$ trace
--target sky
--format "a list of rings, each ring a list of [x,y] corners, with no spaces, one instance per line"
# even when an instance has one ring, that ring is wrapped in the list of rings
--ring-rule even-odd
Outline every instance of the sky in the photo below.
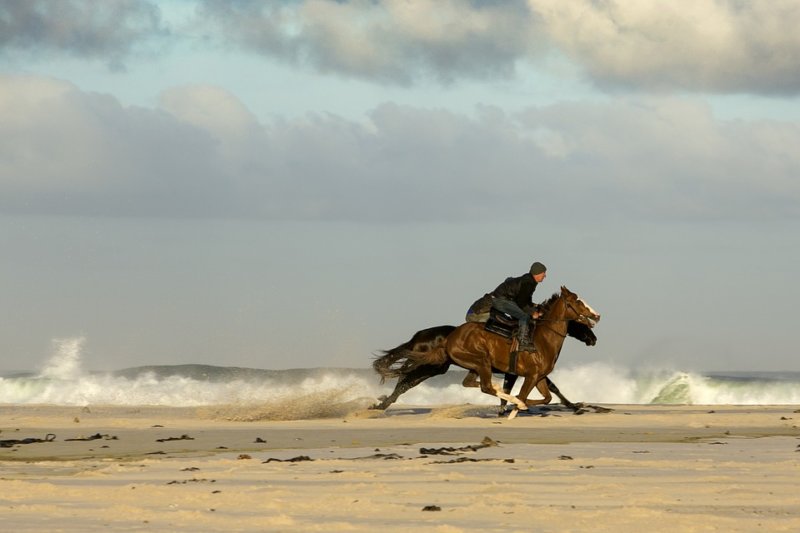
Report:
[[[800,3],[785,0],[661,2],[601,0],[274,0],[0,0],[0,359],[0,373],[38,369],[63,339],[83,338],[82,362],[90,370],[194,363],[262,368],[367,367],[378,350],[394,347],[425,327],[461,323],[469,304],[507,278],[525,273],[534,260],[548,265],[548,276],[533,297],[541,302],[565,285],[602,314],[594,348],[567,340],[558,365],[606,364],[628,368],[670,368],[691,371],[800,371],[794,325],[800,294],[796,280],[800,259]]]

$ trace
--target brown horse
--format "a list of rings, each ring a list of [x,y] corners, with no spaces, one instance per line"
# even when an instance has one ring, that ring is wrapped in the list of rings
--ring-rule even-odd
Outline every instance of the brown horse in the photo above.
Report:
[[[385,410],[398,399],[400,395],[430,378],[446,373],[452,363],[448,361],[439,365],[423,365],[405,373],[401,365],[395,366],[398,362],[407,360],[407,352],[420,352],[443,349],[447,336],[455,330],[456,326],[447,325],[429,328],[419,331],[408,341],[392,349],[383,351],[373,362],[373,368],[381,377],[381,383],[390,378],[398,378],[392,394],[381,396],[371,409]],[[559,398],[562,404],[576,412],[584,407],[583,403],[575,404],[566,398],[549,378],[546,377],[537,384],[537,388],[544,398],[543,404],[549,404],[552,398],[551,392]],[[593,347],[598,339],[589,327],[573,320],[568,322],[567,335]],[[503,391],[509,393],[517,379],[517,375],[505,373]],[[505,399],[501,403],[501,415],[504,411]],[[478,387],[477,380],[468,382],[474,386]]]
[[[555,294],[541,306],[542,315],[538,320],[534,335],[535,352],[520,352],[518,356],[512,359],[509,344],[501,337],[486,331],[481,323],[465,323],[458,327],[447,336],[443,348],[419,352],[408,351],[400,368],[403,373],[408,374],[425,365],[440,365],[452,363],[470,371],[462,384],[474,387],[478,379],[482,392],[514,403],[516,407],[509,418],[516,416],[518,410],[525,410],[530,405],[544,404],[546,400],[528,400],[528,394],[541,382],[546,384],[545,378],[553,369],[560,353],[568,328],[568,322],[574,320],[591,328],[601,316],[574,293],[562,286],[561,292]],[[524,377],[524,382],[516,398],[492,385],[492,369]]]

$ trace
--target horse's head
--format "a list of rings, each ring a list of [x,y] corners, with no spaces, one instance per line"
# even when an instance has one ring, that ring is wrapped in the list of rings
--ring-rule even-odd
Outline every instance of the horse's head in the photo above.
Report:
[[[564,301],[566,306],[566,318],[580,322],[592,329],[600,319],[600,314],[598,313],[577,295],[562,285],[561,290],[561,297]]]

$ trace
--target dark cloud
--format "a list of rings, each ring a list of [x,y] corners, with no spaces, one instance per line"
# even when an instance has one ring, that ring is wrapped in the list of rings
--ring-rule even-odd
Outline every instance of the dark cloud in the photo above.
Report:
[[[60,53],[79,57],[104,60],[117,69],[122,67],[122,62],[136,46],[156,36],[164,35],[166,30],[161,24],[159,8],[151,2],[138,0],[4,0],[0,5],[0,52],[25,51],[34,54],[47,53]]]
[[[793,95],[800,93],[800,42],[796,29],[800,24],[800,7],[795,1],[741,2],[734,0],[704,0],[666,5],[660,1],[584,0],[474,1],[450,0],[300,0],[267,2],[244,0],[196,0],[185,5],[196,7],[192,22],[176,19],[166,24],[156,2],[133,0],[6,0],[0,4],[0,54],[16,59],[21,54],[59,54],[106,61],[113,68],[121,68],[134,51],[160,52],[166,43],[190,37],[194,46],[228,46],[326,73],[381,83],[407,85],[432,80],[446,85],[465,80],[513,79],[522,63],[547,70],[566,58],[592,83],[607,90],[683,91]]]
[[[800,91],[800,41],[795,30],[800,24],[800,6],[792,0],[750,2],[707,0],[666,5],[656,0],[629,1],[613,0],[470,2],[451,0],[422,0],[410,3],[402,0],[350,1],[306,0],[273,3],[205,0],[199,9],[200,19],[220,33],[224,40],[256,53],[309,66],[319,71],[390,83],[408,84],[427,78],[449,83],[463,79],[511,78],[522,61],[536,66],[551,65],[554,58],[566,58],[578,65],[589,81],[607,89],[685,90],[727,93],[796,94]]]
[[[464,77],[482,79],[513,74],[516,62],[532,42],[530,14],[523,1],[495,2],[464,2],[460,0],[423,0],[415,2],[378,1],[370,2],[297,1],[293,2],[223,2],[210,0],[202,2],[198,12],[202,21],[221,32],[225,40],[257,53],[312,67],[322,72],[346,75],[381,82],[408,84],[423,77],[449,83]]]
[[[115,216],[237,217],[279,219],[378,221],[421,220],[494,220],[527,213],[550,218],[563,216],[566,209],[577,222],[611,216],[637,220],[645,218],[796,218],[800,213],[800,156],[794,148],[800,143],[800,126],[790,122],[720,122],[703,104],[677,99],[620,100],[602,104],[560,104],[509,114],[493,108],[480,109],[476,117],[386,104],[372,111],[366,124],[328,115],[310,115],[300,119],[259,123],[235,97],[218,88],[203,86],[174,89],[165,94],[161,109],[124,108],[111,97],[82,92],[70,84],[45,79],[5,77],[0,84],[0,160],[0,209],[7,213],[48,213]]]

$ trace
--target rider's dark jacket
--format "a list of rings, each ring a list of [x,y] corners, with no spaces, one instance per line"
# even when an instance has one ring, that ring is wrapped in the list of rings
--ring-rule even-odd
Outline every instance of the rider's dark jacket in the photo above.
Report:
[[[493,291],[484,295],[470,306],[469,311],[476,314],[488,312],[492,306],[492,301],[496,298],[500,298],[513,301],[522,309],[527,312],[532,311],[535,307],[532,301],[532,295],[538,284],[528,272],[518,277],[509,277],[504,281]]]

